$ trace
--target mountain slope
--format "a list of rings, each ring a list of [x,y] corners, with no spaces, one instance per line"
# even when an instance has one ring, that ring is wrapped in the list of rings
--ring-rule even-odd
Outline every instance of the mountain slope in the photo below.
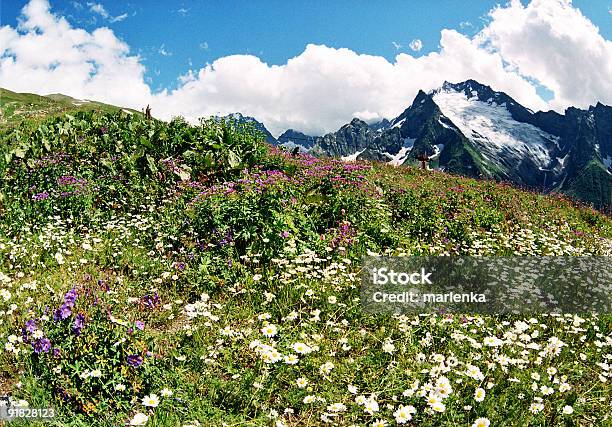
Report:
[[[221,117],[216,117],[214,118],[224,120],[228,122],[232,121],[238,124],[249,124],[253,126],[257,131],[261,132],[266,142],[270,144],[277,144],[278,142],[274,137],[267,129],[264,124],[260,122],[254,118],[249,116],[245,116],[238,112]]]
[[[429,93],[419,91],[412,104],[396,118],[369,124],[359,119],[354,119],[336,131],[320,137],[310,136],[289,128],[277,139],[255,118],[236,113],[223,117],[227,121],[251,124],[264,135],[265,141],[292,151],[296,149],[321,156],[339,157],[347,161],[362,160],[375,160],[398,166],[418,163],[416,159],[424,154],[430,158],[429,167],[461,175],[505,181],[542,192],[561,192],[600,209],[612,206],[612,107],[598,103],[587,110],[570,107],[562,114],[555,112],[532,112],[506,94],[472,80],[454,84],[446,82],[440,88]],[[60,94],[44,96],[16,93],[0,88],[0,124],[11,125],[28,118],[38,119],[67,112],[91,110],[112,112],[122,110],[132,114],[136,111],[87,100],[79,100]]]
[[[290,150],[297,148],[303,152],[308,152],[314,145],[318,137],[310,136],[298,131],[292,129],[288,129],[282,134],[277,138],[278,145],[282,146]]]
[[[52,94],[44,96],[35,94],[25,93],[17,93],[0,87],[0,125],[11,125],[16,124],[25,119],[43,119],[47,117],[72,112],[94,110],[104,112],[115,112],[121,110],[131,113],[141,113],[135,110],[124,108],[89,100],[79,100],[63,94]]]

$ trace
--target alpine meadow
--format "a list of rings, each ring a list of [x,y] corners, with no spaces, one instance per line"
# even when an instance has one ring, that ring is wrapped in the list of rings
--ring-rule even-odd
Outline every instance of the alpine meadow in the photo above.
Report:
[[[612,85],[598,80],[598,69],[612,70],[610,24],[600,24],[599,1],[541,0],[440,6],[444,2],[333,3],[315,5],[238,2],[117,2],[51,1],[20,1],[4,6],[0,35],[0,425],[81,427],[318,426],[612,426]],[[204,36],[189,53],[189,72],[171,84],[164,80],[186,56],[196,28]],[[400,20],[411,16],[430,12],[432,21],[402,26],[405,41],[393,42]],[[400,309],[417,287],[424,292],[427,310]],[[340,48],[309,44],[304,53],[292,57],[295,46],[304,47],[300,34]],[[370,54],[383,35],[391,53]],[[579,34],[586,53],[579,57],[571,34]],[[554,276],[546,286],[531,285],[546,274]],[[354,23],[324,21],[324,12]],[[206,60],[198,73],[196,53]],[[226,14],[237,22],[227,30]],[[452,18],[459,29],[445,29]],[[450,277],[441,288],[440,273]]]

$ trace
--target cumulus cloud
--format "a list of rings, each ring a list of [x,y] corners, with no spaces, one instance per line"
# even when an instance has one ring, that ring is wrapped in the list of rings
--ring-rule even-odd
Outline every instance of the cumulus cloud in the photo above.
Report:
[[[603,38],[597,27],[576,8],[572,5],[571,0],[535,0],[525,7],[520,1],[514,0],[508,7],[497,7],[490,13],[491,21],[477,37],[486,45],[500,53],[509,64],[519,70],[521,74],[531,77],[554,93],[554,97],[550,104],[552,108],[562,109],[570,105],[585,107],[597,101],[612,104],[612,42]]]
[[[176,90],[152,93],[144,78],[145,69],[139,57],[130,53],[129,47],[108,28],[99,28],[91,32],[72,27],[64,18],[53,15],[46,0],[32,0],[25,8],[17,28],[6,26],[0,28],[0,78],[3,86],[13,90],[46,93],[60,92],[79,98],[88,98],[140,109],[149,102],[156,117],[166,118],[181,114],[192,121],[202,116],[239,112],[257,117],[276,135],[290,127],[313,135],[332,131],[356,116],[369,121],[395,117],[410,104],[419,89],[430,90],[440,86],[446,80],[455,82],[472,78],[505,92],[532,109],[544,109],[549,106],[538,95],[532,81],[537,81],[555,94],[551,106],[560,109],[572,104],[584,105],[599,100],[610,103],[612,54],[609,41],[602,38],[595,26],[567,1],[555,0],[535,1],[524,7],[518,1],[491,11],[490,23],[472,38],[449,28],[441,31],[439,50],[418,57],[399,52],[392,62],[380,56],[360,54],[348,49],[309,44],[302,53],[280,65],[268,65],[254,55],[235,55],[219,58],[201,69],[189,71],[178,78],[179,86]]]
[[[409,46],[411,50],[417,52],[421,50],[423,46],[422,43],[423,42],[419,39],[415,39],[410,42]]]
[[[273,133],[279,133],[289,127],[316,134],[334,130],[355,116],[370,120],[394,117],[410,104],[419,89],[430,90],[440,86],[445,80],[460,81],[471,78],[491,84],[495,87],[513,94],[519,101],[531,106],[544,107],[533,86],[516,73],[507,71],[500,56],[481,49],[472,41],[453,30],[443,30],[441,37],[441,51],[416,58],[404,53],[397,55],[393,64],[382,57],[359,54],[351,50],[310,44],[301,54],[289,60],[283,65],[269,65],[252,55],[237,55],[220,58],[199,71],[188,73],[182,80],[182,86],[171,92],[158,95],[159,107],[166,114],[177,111],[190,118],[211,114],[225,114],[236,110],[260,118]]]

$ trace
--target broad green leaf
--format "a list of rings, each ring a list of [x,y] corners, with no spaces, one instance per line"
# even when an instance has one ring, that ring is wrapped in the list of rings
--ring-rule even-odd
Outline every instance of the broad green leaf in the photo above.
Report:
[[[13,154],[17,157],[22,159],[25,158],[26,152],[23,148],[20,147],[13,150]]]
[[[228,163],[231,168],[236,168],[240,165],[241,161],[238,155],[233,151],[229,151],[228,156]]]

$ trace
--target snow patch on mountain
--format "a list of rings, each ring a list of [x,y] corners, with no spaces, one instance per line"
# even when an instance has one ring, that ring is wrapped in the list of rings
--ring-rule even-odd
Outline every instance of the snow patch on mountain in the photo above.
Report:
[[[310,148],[306,147],[303,145],[295,142],[291,140],[287,140],[289,141],[284,142],[278,145],[290,151],[294,150],[297,146],[299,148],[299,152],[302,153],[308,153],[310,150]]]
[[[445,89],[433,94],[433,99],[444,115],[452,121],[465,136],[477,144],[485,155],[492,158],[511,157],[518,162],[526,157],[530,158],[540,167],[547,167],[552,161],[551,145],[557,144],[558,138],[530,124],[515,121],[505,106],[505,102],[500,105],[494,102],[485,102],[478,100],[477,93],[472,92],[472,96],[468,98],[465,93],[449,89]]]
[[[357,160],[357,157],[365,151],[365,148],[364,150],[358,151],[350,155],[341,157],[342,160],[346,162],[353,162]]]
[[[431,155],[430,160],[434,158],[437,158],[442,152],[444,150],[445,144],[438,144],[433,146],[434,150],[434,152],[432,156]]]
[[[557,157],[558,165],[557,167],[562,170],[564,168],[567,161],[570,156],[568,152],[564,157]]]
[[[603,157],[603,162],[606,167],[608,170],[612,170],[612,156],[608,156],[604,158]]]
[[[402,119],[392,124],[391,128],[396,128],[401,127],[401,126],[405,121],[407,119],[403,118]]]
[[[393,155],[388,153],[383,153],[391,158],[387,163],[394,166],[398,166],[402,165],[408,156],[410,151],[414,145],[415,139],[411,138],[405,138],[403,145],[400,149],[397,154]]]
[[[443,120],[438,119],[438,123],[443,127],[449,129],[451,129],[451,127],[442,121]]]

